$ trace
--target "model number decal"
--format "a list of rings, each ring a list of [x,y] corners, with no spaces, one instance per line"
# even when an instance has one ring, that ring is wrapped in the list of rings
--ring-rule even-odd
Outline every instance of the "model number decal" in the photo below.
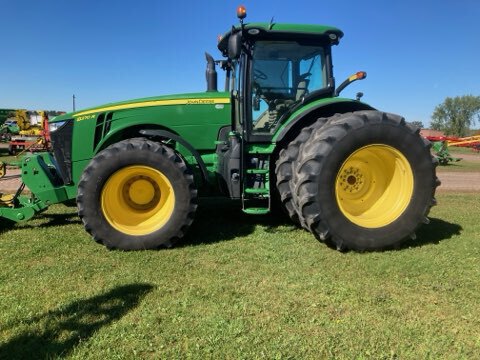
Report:
[[[97,116],[94,114],[92,115],[88,115],[80,116],[75,119],[78,121],[87,120],[95,118]]]

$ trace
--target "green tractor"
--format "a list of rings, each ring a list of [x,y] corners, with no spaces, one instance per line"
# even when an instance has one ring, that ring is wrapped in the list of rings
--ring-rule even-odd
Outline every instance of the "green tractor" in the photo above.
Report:
[[[2,139],[6,141],[10,141],[12,135],[16,135],[19,133],[20,129],[18,125],[16,120],[14,120],[8,119],[10,120],[6,120],[0,128],[0,135]]]
[[[194,219],[199,196],[224,197],[240,200],[244,213],[260,215],[282,207],[293,221],[338,250],[376,250],[394,247],[415,235],[416,228],[428,221],[428,212],[435,203],[434,194],[438,181],[435,174],[436,165],[430,154],[430,143],[419,136],[419,130],[408,125],[402,117],[379,111],[361,101],[338,97],[340,91],[352,82],[366,77],[365,72],[358,72],[336,88],[333,72],[332,46],[337,45],[344,33],[331,26],[266,23],[244,23],[245,8],[236,10],[241,23],[224,35],[217,45],[224,59],[217,61],[207,54],[207,92],[147,98],[111,104],[59,116],[49,122],[52,152],[27,156],[21,161],[22,181],[31,191],[31,195],[15,195],[3,200],[0,216],[15,221],[26,220],[52,204],[76,199],[79,215],[86,229],[96,241],[111,249],[137,250],[172,246],[184,236]],[[225,91],[217,91],[217,66],[225,72]]]
[[[444,141],[434,141],[432,144],[432,148],[434,155],[437,159],[439,165],[445,166],[451,164],[449,163],[457,162],[463,160],[460,158],[452,157],[449,150],[449,145],[447,140],[442,140]]]

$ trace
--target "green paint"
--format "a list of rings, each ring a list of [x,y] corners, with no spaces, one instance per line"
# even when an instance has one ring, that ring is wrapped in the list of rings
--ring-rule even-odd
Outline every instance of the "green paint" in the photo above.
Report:
[[[47,205],[65,201],[69,199],[65,190],[65,187],[61,185],[54,185],[60,183],[55,178],[52,173],[55,169],[54,162],[50,153],[39,153],[41,154],[23,157],[21,168],[22,174],[22,180],[34,195],[35,199],[40,201]]]
[[[42,153],[31,156],[25,156],[19,164],[22,172],[22,180],[32,193],[32,195],[21,195],[17,198],[15,207],[0,207],[0,216],[13,221],[24,221],[30,219],[37,213],[46,209],[49,205],[65,201],[69,199],[65,187],[60,185],[54,185],[59,182],[54,179],[52,172],[55,168],[52,157],[49,153]]]

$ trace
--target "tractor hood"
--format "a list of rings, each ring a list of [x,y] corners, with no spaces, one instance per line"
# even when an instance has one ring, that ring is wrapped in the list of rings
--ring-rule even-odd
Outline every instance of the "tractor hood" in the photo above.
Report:
[[[190,93],[169,95],[136,99],[125,101],[105,104],[103,105],[61,115],[54,118],[49,121],[50,123],[67,120],[73,118],[78,121],[86,120],[95,118],[99,113],[108,112],[115,112],[129,110],[162,106],[181,105],[205,105],[226,104],[230,104],[230,94],[227,92],[202,92],[200,93]]]
[[[88,161],[100,151],[120,139],[141,136],[141,130],[162,129],[182,138],[187,139],[190,145],[196,149],[212,151],[216,146],[215,142],[220,128],[231,124],[231,104],[230,92],[213,92],[191,93],[143,98],[120,102],[111,103],[58,116],[49,122],[49,126],[55,157],[58,163]],[[65,168],[64,174],[70,174],[69,170]],[[79,177],[73,172],[73,179]]]

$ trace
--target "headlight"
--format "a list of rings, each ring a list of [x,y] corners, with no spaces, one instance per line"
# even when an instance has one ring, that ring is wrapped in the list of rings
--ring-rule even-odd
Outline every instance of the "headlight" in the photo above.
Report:
[[[49,123],[49,130],[50,132],[54,132],[56,131],[64,125],[67,121],[61,121],[57,122]]]

